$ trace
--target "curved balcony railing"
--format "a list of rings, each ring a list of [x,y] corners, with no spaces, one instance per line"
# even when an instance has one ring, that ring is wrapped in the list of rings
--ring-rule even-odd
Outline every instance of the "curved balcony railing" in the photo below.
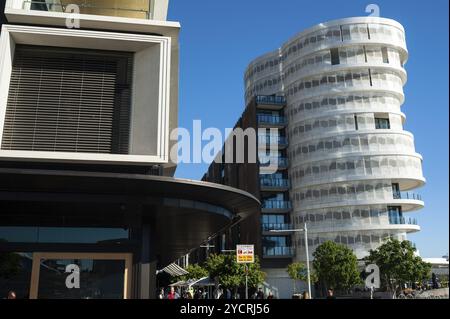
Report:
[[[278,187],[282,188],[289,187],[289,182],[287,179],[271,178],[260,178],[260,185],[263,187],[274,187],[274,188]]]
[[[287,120],[286,119],[284,116],[278,116],[263,114],[258,114],[257,119],[258,117],[258,124],[275,125],[285,125],[287,124]]]
[[[256,103],[258,104],[281,105],[285,105],[286,103],[286,98],[282,96],[265,96],[260,95],[256,96]]]
[[[294,255],[294,249],[293,247],[281,246],[277,246],[275,247],[263,247],[263,256],[266,257],[289,257]]]
[[[410,192],[394,192],[393,194],[393,198],[396,199],[411,200],[415,200],[422,201],[422,196],[419,194],[414,193]]]
[[[290,201],[272,200],[265,200],[267,201],[263,201],[262,206],[263,209],[280,209],[282,210],[287,209],[291,209],[292,207],[291,203]]]
[[[397,217],[389,218],[389,221],[391,225],[418,225],[418,223],[417,219],[413,218]]]
[[[262,230],[266,232],[274,231],[288,231],[293,229],[292,225],[291,224],[279,223],[274,224],[270,223],[263,223],[262,226]]]

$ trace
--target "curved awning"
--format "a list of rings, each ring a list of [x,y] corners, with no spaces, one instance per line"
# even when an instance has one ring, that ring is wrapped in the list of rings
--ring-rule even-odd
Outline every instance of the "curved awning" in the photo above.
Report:
[[[174,263],[170,264],[170,265],[159,271],[157,271],[157,274],[161,272],[164,272],[172,276],[173,277],[177,277],[189,274],[190,273],[178,265]]]
[[[233,223],[243,219],[260,210],[260,202],[252,195],[244,191],[226,186],[205,182],[179,179],[168,177],[133,174],[31,169],[0,168],[0,219],[2,212],[22,210],[38,216],[41,210],[55,215],[67,213],[93,216],[102,210],[112,217],[117,216],[131,216],[138,211],[147,224],[153,225],[154,250],[161,268],[176,260],[220,232]],[[100,222],[108,223],[108,220],[101,220]]]

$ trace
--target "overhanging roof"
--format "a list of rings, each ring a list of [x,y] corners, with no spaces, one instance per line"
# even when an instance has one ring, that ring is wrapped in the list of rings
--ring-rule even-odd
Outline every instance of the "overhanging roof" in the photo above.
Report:
[[[260,202],[250,194],[240,190],[221,185],[198,181],[178,179],[167,177],[129,174],[23,169],[0,168],[0,216],[4,207],[13,208],[17,205],[29,203],[27,207],[40,206],[50,209],[55,213],[70,211],[76,212],[84,207],[88,210],[95,205],[115,205],[118,210],[121,205],[129,203],[143,207],[143,216],[154,222],[156,239],[155,250],[162,267],[167,265],[203,243],[210,237],[221,231],[237,220],[258,212],[260,208]],[[224,208],[227,212],[211,209],[211,207]],[[200,205],[204,203],[211,205]]]

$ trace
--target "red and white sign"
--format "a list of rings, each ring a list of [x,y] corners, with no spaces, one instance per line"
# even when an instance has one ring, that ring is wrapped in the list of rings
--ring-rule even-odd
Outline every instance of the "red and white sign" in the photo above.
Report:
[[[237,252],[237,263],[242,264],[250,264],[255,262],[254,247],[254,245],[237,245],[236,254]]]

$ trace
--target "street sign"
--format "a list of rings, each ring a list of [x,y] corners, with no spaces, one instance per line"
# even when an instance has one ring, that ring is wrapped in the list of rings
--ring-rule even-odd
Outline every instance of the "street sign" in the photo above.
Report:
[[[237,263],[242,264],[250,264],[255,262],[254,247],[254,245],[237,245],[236,251],[237,257]]]

